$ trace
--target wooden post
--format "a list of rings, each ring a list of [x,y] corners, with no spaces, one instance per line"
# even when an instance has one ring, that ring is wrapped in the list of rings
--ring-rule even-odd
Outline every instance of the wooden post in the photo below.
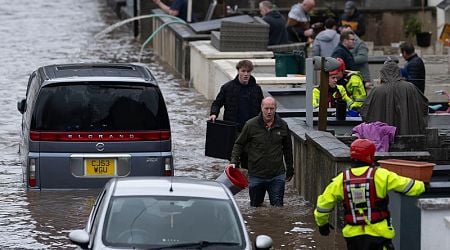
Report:
[[[326,131],[327,127],[327,123],[328,103],[328,81],[329,73],[324,70],[325,62],[325,58],[321,56],[320,82],[320,86],[319,87],[320,91],[320,95],[318,125],[318,130],[321,131]]]

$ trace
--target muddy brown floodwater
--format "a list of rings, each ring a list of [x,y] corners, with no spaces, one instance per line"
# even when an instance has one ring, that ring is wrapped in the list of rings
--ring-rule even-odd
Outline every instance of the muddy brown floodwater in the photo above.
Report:
[[[80,190],[27,192],[22,183],[22,173],[18,155],[19,132],[21,120],[16,104],[24,95],[29,74],[37,67],[50,64],[77,62],[137,62],[141,44],[136,41],[129,30],[121,28],[97,40],[92,39],[94,35],[110,25],[120,21],[106,5],[106,0],[55,0],[51,1],[15,0],[0,5],[0,33],[2,41],[0,48],[0,118],[0,148],[2,153],[0,157],[0,249],[74,249],[67,237],[69,230],[83,227],[96,196],[99,190]],[[146,49],[143,59],[158,79],[168,107],[171,122],[176,171],[176,175],[210,179],[215,179],[220,175],[226,165],[225,161],[204,156],[204,150],[206,123],[210,102],[172,73],[153,55],[151,49]],[[289,184],[287,190],[285,206],[281,208],[265,207],[255,209],[249,207],[248,196],[246,189],[235,196],[246,221],[251,237],[260,234],[267,234],[274,238],[274,249],[343,249],[342,239],[338,234],[327,238],[318,236],[312,217],[312,206],[301,198]]]

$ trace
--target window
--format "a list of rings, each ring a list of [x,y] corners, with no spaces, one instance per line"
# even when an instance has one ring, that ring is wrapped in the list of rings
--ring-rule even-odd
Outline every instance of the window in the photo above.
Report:
[[[144,86],[125,84],[90,83],[88,84],[66,85],[52,85],[46,86],[41,89],[32,120],[31,129],[41,131],[121,131],[154,130],[169,129],[169,121],[163,98],[158,88],[154,86]]]

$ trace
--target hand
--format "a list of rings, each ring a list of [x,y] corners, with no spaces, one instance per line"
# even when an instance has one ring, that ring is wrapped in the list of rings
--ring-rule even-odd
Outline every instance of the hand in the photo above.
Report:
[[[212,114],[214,115],[210,115],[209,119],[210,121],[215,122],[216,119],[216,115]]]
[[[158,5],[160,4],[161,0],[153,0],[154,3]]]
[[[321,226],[319,226],[319,231],[322,236],[328,236],[330,232],[330,229],[334,229],[334,228],[331,224],[327,223]]]
[[[236,165],[235,164],[231,164],[231,163],[226,167],[236,168]]]
[[[311,37],[314,33],[313,29],[309,29],[304,31],[304,36],[309,37]]]

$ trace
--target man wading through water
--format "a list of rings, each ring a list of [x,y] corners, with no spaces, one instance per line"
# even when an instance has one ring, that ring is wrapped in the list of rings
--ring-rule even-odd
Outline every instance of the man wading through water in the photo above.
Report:
[[[233,122],[237,124],[238,133],[240,133],[246,121],[253,117],[257,116],[260,111],[260,107],[263,96],[261,87],[256,83],[256,79],[251,74],[253,67],[253,63],[248,60],[241,60],[236,64],[237,75],[234,79],[222,85],[220,90],[216,98],[211,105],[209,120],[213,122],[216,120],[219,115],[221,107],[224,107],[223,120]],[[242,167],[247,168],[247,155],[245,149],[240,159],[241,161]]]

